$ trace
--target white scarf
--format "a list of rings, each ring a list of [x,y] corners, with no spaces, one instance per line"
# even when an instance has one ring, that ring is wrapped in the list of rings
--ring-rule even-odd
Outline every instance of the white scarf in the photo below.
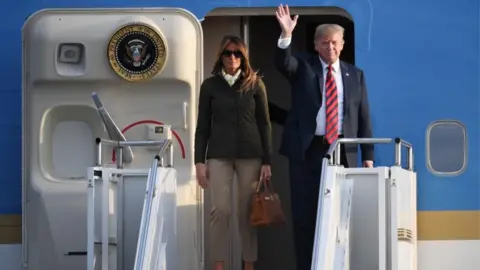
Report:
[[[231,86],[236,82],[239,77],[239,76],[241,72],[240,68],[234,75],[231,75],[227,74],[222,68],[222,74],[224,78],[228,83]]]

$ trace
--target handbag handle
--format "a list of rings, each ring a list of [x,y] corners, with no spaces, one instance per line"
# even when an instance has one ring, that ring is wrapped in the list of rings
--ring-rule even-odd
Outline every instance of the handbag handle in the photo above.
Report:
[[[259,193],[261,188],[263,187],[265,191],[270,192],[268,193],[273,193],[274,191],[273,185],[270,180],[262,180],[262,179],[258,181],[257,186],[256,193]]]

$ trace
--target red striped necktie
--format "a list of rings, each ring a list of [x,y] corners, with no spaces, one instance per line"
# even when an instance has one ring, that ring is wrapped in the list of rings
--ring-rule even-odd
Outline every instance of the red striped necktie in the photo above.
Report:
[[[325,89],[326,89],[325,93],[326,103],[326,133],[325,137],[328,143],[331,144],[338,138],[338,106],[337,89],[335,79],[333,75],[332,68],[331,64],[328,67],[328,72],[326,78]]]

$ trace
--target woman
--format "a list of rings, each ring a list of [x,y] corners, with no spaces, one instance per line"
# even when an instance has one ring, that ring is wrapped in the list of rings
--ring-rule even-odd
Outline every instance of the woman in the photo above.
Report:
[[[271,156],[271,124],[269,118],[267,99],[265,85],[250,65],[245,44],[241,38],[234,36],[225,36],[221,42],[217,58],[212,71],[213,76],[207,79],[202,83],[200,91],[198,117],[195,138],[195,160],[197,180],[202,188],[210,188],[212,205],[211,216],[211,232],[215,270],[222,270],[228,255],[229,224],[232,207],[231,202],[234,174],[237,173],[238,195],[238,215],[243,259],[245,263],[245,270],[254,270],[254,263],[257,259],[257,233],[255,228],[250,225],[249,218],[252,197],[258,180],[269,181],[271,176],[270,160]]]

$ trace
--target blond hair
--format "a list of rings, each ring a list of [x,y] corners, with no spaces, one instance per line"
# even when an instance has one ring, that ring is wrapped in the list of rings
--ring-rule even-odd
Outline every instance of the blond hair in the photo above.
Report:
[[[339,33],[341,34],[343,40],[344,33],[345,31],[343,27],[337,24],[322,24],[318,26],[317,26],[314,37],[316,41],[319,38],[329,35]]]

